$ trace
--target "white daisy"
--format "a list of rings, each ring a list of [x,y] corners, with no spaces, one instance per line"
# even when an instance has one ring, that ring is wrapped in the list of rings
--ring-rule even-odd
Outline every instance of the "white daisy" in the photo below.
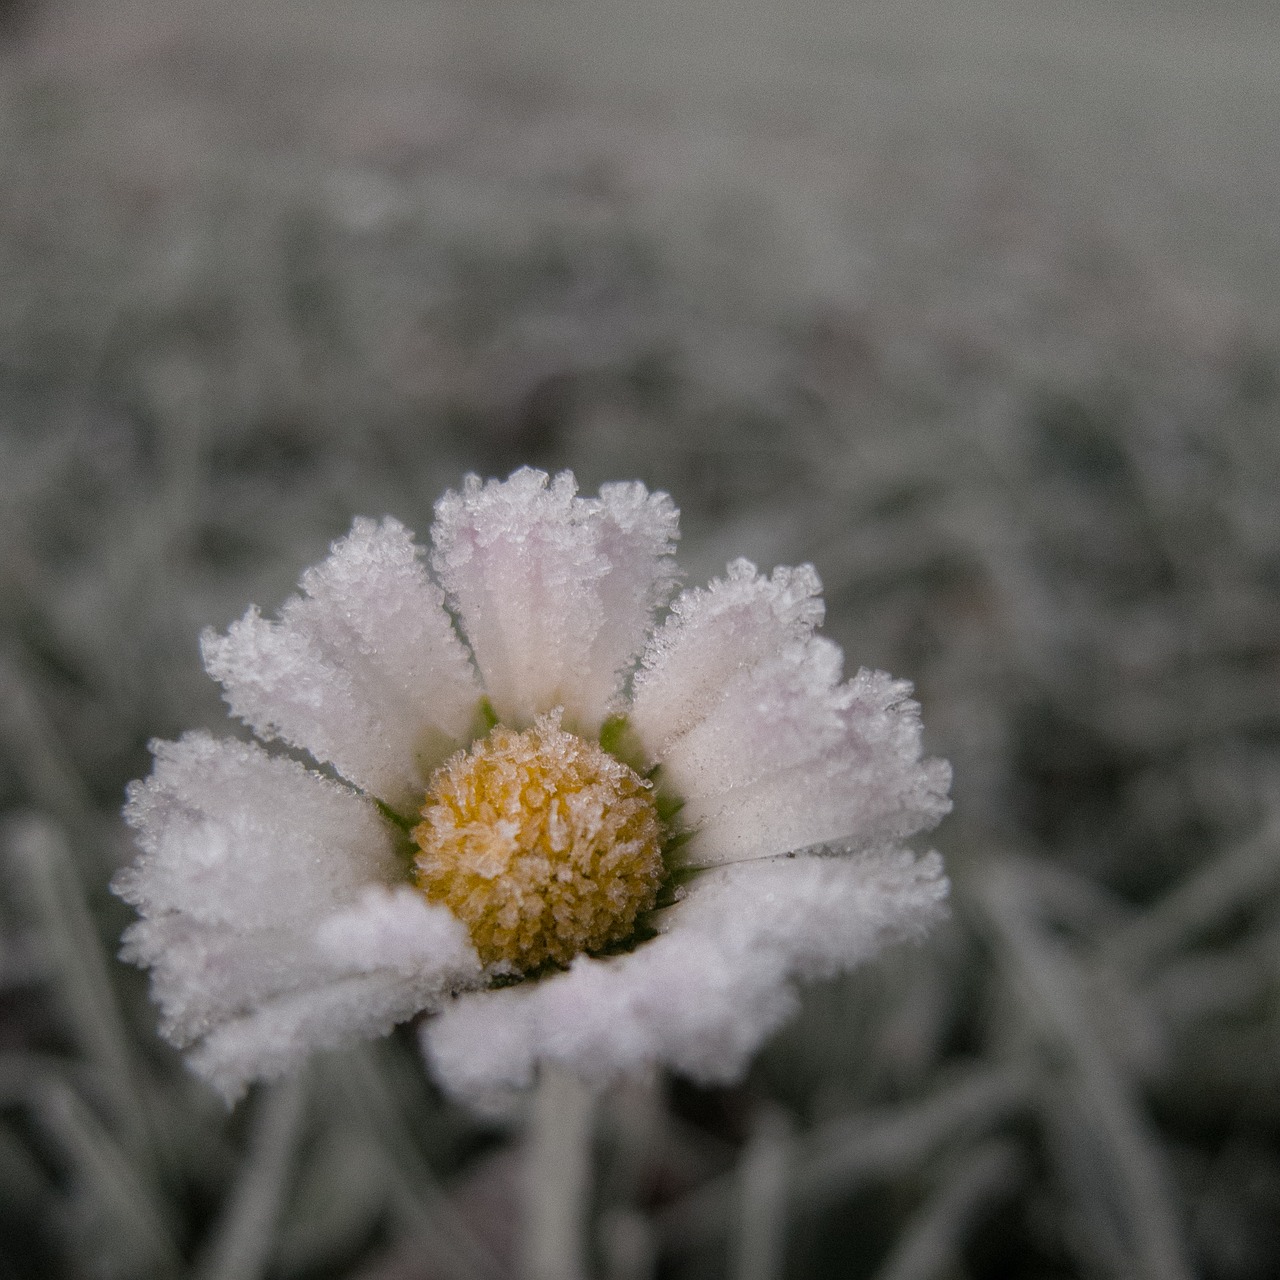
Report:
[[[113,886],[141,915],[125,936],[125,957],[150,967],[165,1036],[188,1051],[190,1066],[228,1097],[297,1066],[312,1050],[379,1034],[420,1013],[425,1053],[438,1080],[453,1093],[479,1101],[529,1083],[540,1061],[563,1063],[590,1082],[659,1063],[706,1082],[731,1080],[796,1004],[795,982],[843,970],[939,918],[947,888],[936,853],[917,859],[899,845],[948,810],[948,765],[920,758],[920,720],[908,683],[866,669],[842,683],[840,648],[814,633],[824,614],[818,577],[808,565],[764,576],[742,559],[706,588],[681,592],[658,627],[652,623],[675,589],[676,508],[638,483],[605,485],[596,500],[577,497],[574,477],[523,469],[504,482],[469,479],[437,504],[430,565],[399,522],[359,519],[271,622],[252,609],[224,635],[203,635],[204,665],[257,738],[305,751],[321,769],[253,744],[197,732],[155,745],[152,776],[131,786],[125,811],[141,853]]]

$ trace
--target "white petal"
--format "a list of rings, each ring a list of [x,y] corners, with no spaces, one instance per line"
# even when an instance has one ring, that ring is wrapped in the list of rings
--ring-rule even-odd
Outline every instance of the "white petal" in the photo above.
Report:
[[[670,910],[670,931],[689,929],[716,936],[727,952],[742,956],[760,952],[783,955],[789,975],[805,979],[823,978],[858,965],[894,941],[921,936],[945,915],[949,884],[936,851],[919,858],[907,849],[889,846],[871,850],[790,856],[712,869],[695,881],[696,892]]]
[[[642,649],[656,609],[667,602],[679,576],[672,553],[678,534],[678,511],[667,493],[649,493],[643,484],[630,482],[603,485],[600,491],[597,526],[600,548],[611,568],[599,583],[599,598],[604,621],[582,663],[575,689],[580,717],[587,713],[586,723],[593,729],[611,708],[625,676]]]
[[[349,788],[310,771],[294,761],[270,756],[262,747],[192,731],[177,742],[154,742],[155,765],[149,779],[131,784],[123,816],[134,829],[141,853],[133,866],[117,875],[113,889],[146,917],[178,910],[194,921],[243,929],[304,925],[351,901],[364,884],[395,881],[401,873],[388,829],[371,802]]]
[[[179,1048],[198,1044],[189,1057],[194,1068],[230,1097],[249,1079],[276,1075],[301,1061],[309,1051],[360,1036],[381,1034],[395,1022],[435,1005],[449,990],[476,984],[482,971],[464,926],[442,907],[433,906],[406,885],[388,889],[369,884],[351,904],[316,921],[262,928],[201,921],[184,911],[169,911],[139,920],[125,932],[122,958],[151,968],[152,996],[161,1008],[161,1033]]]
[[[354,906],[331,915],[305,938],[278,937],[274,954],[268,936],[224,938],[225,954],[241,978],[239,1005],[227,1001],[196,1033],[204,1037],[188,1058],[193,1069],[230,1099],[236,1097],[250,1079],[272,1079],[301,1064],[311,1052],[387,1033],[396,1023],[439,1005],[453,991],[481,981],[482,969],[464,926],[443,907],[433,906],[406,885],[391,890],[370,886]],[[261,973],[247,973],[255,960],[269,968],[276,958],[275,973],[286,979],[269,988]],[[179,976],[208,1004],[209,987],[201,989],[191,969]],[[173,975],[175,965],[162,959],[153,976],[158,992],[165,974]],[[284,947],[291,950],[283,965],[279,964]]]
[[[317,945],[333,964],[348,972],[369,972],[382,969],[413,975],[430,974],[438,987],[475,981],[481,973],[481,966],[464,924],[443,906],[430,904],[418,891],[403,885],[390,890],[377,886],[366,887],[356,905],[331,915],[316,931]]]
[[[730,684],[721,703],[699,726],[672,745],[663,761],[663,784],[687,800],[680,819],[697,832],[685,848],[693,865],[707,865],[785,852],[836,840],[862,847],[905,838],[938,822],[949,809],[950,768],[942,761],[921,759],[920,707],[909,698],[911,683],[866,670],[841,685],[839,648],[822,639],[812,638],[784,650]]]
[[[665,1065],[705,1082],[727,1082],[739,1076],[760,1044],[795,1009],[795,979],[825,976],[854,966],[894,940],[920,934],[942,914],[948,886],[936,854],[919,860],[899,849],[828,857],[803,856],[718,869],[698,878],[685,900],[666,913],[666,932],[627,955],[605,959],[579,958],[567,973],[508,989],[464,994],[423,1027],[424,1046],[435,1075],[452,1091],[482,1106],[530,1082],[538,1062],[555,1059],[597,1084],[650,1065]]]
[[[672,742],[707,718],[735,678],[791,642],[807,638],[824,617],[820,580],[811,565],[775,569],[771,577],[760,575],[749,561],[742,559],[730,563],[725,578],[713,580],[706,589],[687,589],[674,600],[670,615],[652,636],[635,677],[630,719],[652,761],[663,760]]]
[[[651,761],[660,762],[663,789],[685,801],[680,821],[696,832],[684,849],[690,864],[709,865],[784,852],[835,841],[864,846],[906,837],[937,822],[948,810],[949,769],[941,761],[921,761],[919,708],[909,697],[911,686],[881,673],[862,671],[850,683],[840,683],[842,657],[837,646],[812,634],[822,617],[821,587],[811,566],[778,570],[767,580],[748,561],[735,561],[724,579],[682,594],[649,645],[635,679],[631,721]]]
[[[349,977],[278,997],[213,1031],[187,1056],[188,1065],[231,1102],[242,1093],[249,1080],[277,1078],[301,1066],[312,1052],[386,1034],[394,1025],[431,1006],[442,996],[432,983],[387,970],[371,974]]]
[[[197,922],[185,914],[167,913],[133,923],[124,933],[120,958],[151,970],[151,997],[161,1010],[160,1032],[171,1044],[183,1049],[223,1024],[279,994],[311,985],[330,976],[322,959],[316,954],[308,928],[237,929]]]
[[[335,543],[329,557],[301,577],[302,595],[285,602],[278,622],[267,621],[253,608],[222,637],[210,630],[201,638],[206,670],[223,685],[230,708],[265,738],[278,738],[305,750],[394,807],[416,800],[431,769],[466,740],[480,692],[465,651],[444,608],[441,590],[430,580],[409,531],[389,517],[380,523],[357,518],[349,535]]]
[[[598,500],[577,499],[575,477],[564,471],[550,481],[544,472],[522,469],[502,483],[468,476],[461,493],[450,491],[438,502],[432,535],[434,568],[462,622],[493,707],[501,720],[521,726],[555,707],[564,707],[566,722],[590,733],[604,720],[642,641],[655,607],[664,601],[676,576],[671,556],[678,515],[667,494],[650,494],[639,484],[605,486]]]

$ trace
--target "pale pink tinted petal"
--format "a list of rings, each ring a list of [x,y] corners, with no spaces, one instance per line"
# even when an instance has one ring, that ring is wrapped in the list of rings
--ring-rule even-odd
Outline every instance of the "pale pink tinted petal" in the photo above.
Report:
[[[650,493],[641,483],[604,484],[600,491],[597,525],[600,548],[611,568],[598,585],[603,622],[581,664],[581,681],[575,690],[578,721],[594,729],[608,710],[614,709],[623,680],[642,649],[657,608],[666,604],[679,578],[672,552],[678,535],[678,512],[667,493]]]
[[[347,972],[370,972],[382,969],[413,975],[431,975],[439,986],[476,980],[482,970],[465,926],[447,908],[429,903],[421,893],[403,884],[392,889],[373,885],[364,888],[355,904],[333,914],[320,924],[315,935],[318,947],[331,963]]]
[[[170,912],[139,920],[124,932],[121,959],[151,969],[151,998],[160,1007],[160,1033],[173,1045],[184,1049],[229,1020],[254,1008],[275,996],[328,978],[327,968],[311,946],[310,926],[238,929],[198,921],[185,914]]]
[[[482,971],[464,927],[443,907],[433,907],[408,887],[391,890],[369,887],[354,906],[335,913],[315,927],[234,930],[223,925],[207,925],[177,912],[141,920],[126,930],[122,958],[151,968],[152,996],[161,1009],[161,1033],[177,1047],[197,1046],[191,1056],[192,1065],[222,1092],[234,1096],[248,1079],[269,1077],[301,1062],[310,1050],[388,1031],[392,1024],[434,1006],[452,990],[477,985]],[[323,1024],[316,1021],[316,1010],[324,1011]]]

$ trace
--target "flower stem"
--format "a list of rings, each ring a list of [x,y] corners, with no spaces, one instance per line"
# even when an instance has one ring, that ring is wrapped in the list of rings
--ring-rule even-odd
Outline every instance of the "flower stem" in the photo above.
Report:
[[[734,1273],[738,1280],[778,1280],[784,1269],[792,1158],[792,1144],[789,1119],[781,1109],[770,1109],[759,1117],[739,1167],[739,1224]]]
[[[530,1127],[525,1150],[525,1259],[527,1280],[587,1280],[586,1245],[590,1193],[594,1098],[579,1078],[558,1064],[544,1064],[535,1090]]]

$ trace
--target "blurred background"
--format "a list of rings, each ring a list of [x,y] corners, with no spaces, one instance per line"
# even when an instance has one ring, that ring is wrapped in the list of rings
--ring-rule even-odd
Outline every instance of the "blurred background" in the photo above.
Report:
[[[956,811],[935,836],[954,876],[954,919],[927,943],[819,989],[734,1090],[654,1078],[606,1101],[597,1117],[590,1260],[604,1280],[655,1278],[1271,1277],[1280,1274],[1280,101],[1280,18],[1263,0],[171,0],[0,0],[0,1127],[0,1276],[427,1280],[518,1275],[520,1114],[484,1122],[443,1101],[424,1078],[410,1035],[316,1061],[305,1076],[225,1111],[158,1039],[143,977],[113,959],[127,913],[105,886],[131,849],[118,817],[125,783],[148,772],[147,739],[228,722],[196,651],[200,629],[279,602],[356,513],[393,513],[425,536],[434,499],[467,472],[572,466],[585,489],[632,476],[672,492],[683,513],[682,562],[696,584],[734,557],[817,565],[846,660],[915,680],[930,750],[954,762]]]

